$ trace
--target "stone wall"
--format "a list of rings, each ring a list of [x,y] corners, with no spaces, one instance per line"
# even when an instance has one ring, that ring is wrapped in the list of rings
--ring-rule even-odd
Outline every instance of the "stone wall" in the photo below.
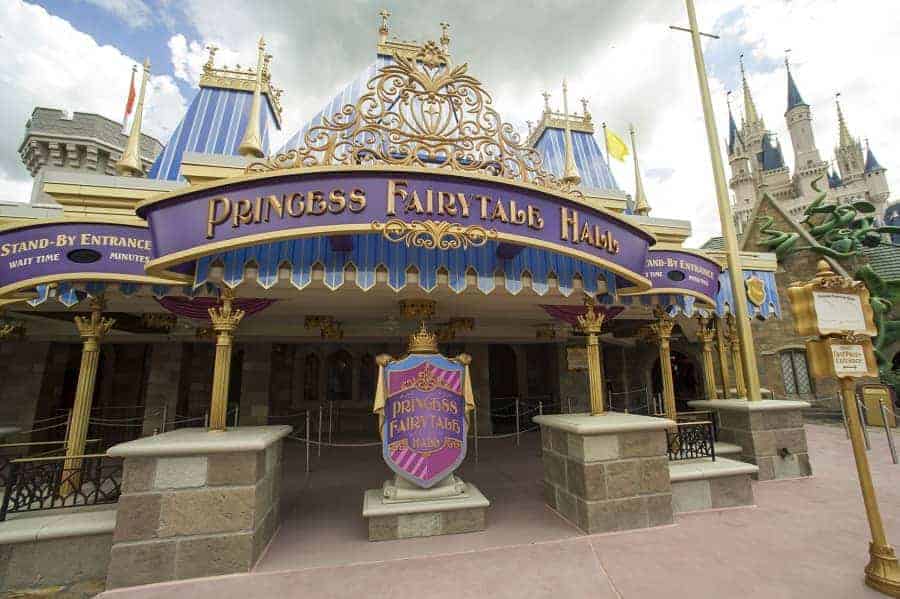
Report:
[[[243,356],[240,403],[240,422],[241,426],[252,425],[264,425],[268,422],[270,395],[270,379],[272,370],[273,350],[273,343],[254,343],[252,344],[242,344]]]
[[[593,533],[651,527],[672,523],[674,516],[666,450],[666,436],[663,430],[640,431],[586,436],[541,425],[545,502],[585,532]]]
[[[163,418],[170,421],[175,420],[176,416],[182,367],[181,362],[184,355],[184,348],[182,343],[170,343],[166,344],[154,344],[149,347],[149,361],[146,382],[143,435],[149,435],[157,431],[162,432],[166,429],[163,425]]]
[[[767,480],[807,476],[811,475],[811,469],[805,432],[803,428],[803,415],[800,408],[784,410],[737,410],[723,409],[718,411],[719,421],[719,441],[742,446],[741,460],[759,466],[758,480]]]
[[[0,423],[19,427],[23,430],[31,430],[41,393],[42,382],[48,365],[48,360],[51,344],[46,342],[23,342],[0,342],[0,380],[4,381],[3,387],[0,393]]]
[[[113,588],[165,581],[249,571],[262,554],[277,528],[280,508],[281,441],[264,450],[177,457],[127,457],[111,556],[107,586]]]

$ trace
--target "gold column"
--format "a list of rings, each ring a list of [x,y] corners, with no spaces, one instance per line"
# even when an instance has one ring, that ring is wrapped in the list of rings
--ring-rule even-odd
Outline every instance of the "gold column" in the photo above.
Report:
[[[698,339],[702,345],[702,356],[703,362],[704,382],[706,394],[708,400],[714,400],[717,398],[713,360],[713,341],[716,335],[716,331],[708,326],[711,319],[698,316]]]
[[[234,331],[245,315],[244,310],[234,310],[232,305],[233,293],[230,289],[223,288],[220,307],[212,308],[208,310],[212,322],[212,326],[217,336],[210,411],[209,426],[210,430],[222,431],[226,429],[227,410],[229,390],[233,337]]]
[[[719,358],[720,372],[723,388],[723,398],[726,399],[729,397],[731,381],[728,366],[728,357],[726,349],[727,342],[725,338],[724,327],[723,321],[721,317],[715,317],[715,340]]]
[[[730,313],[727,317],[728,331],[728,337],[730,344],[735,374],[735,382],[736,394],[738,398],[747,398],[748,391],[744,372],[742,366],[740,341],[735,324],[735,319]]]
[[[101,339],[108,333],[115,321],[101,316],[104,305],[102,298],[92,298],[90,302],[91,312],[90,317],[75,316],[74,322],[83,341],[83,347],[79,373],[70,426],[67,437],[66,450],[66,457],[83,455],[84,453],[95,386]],[[74,469],[79,465],[77,460],[66,460],[65,469]]]
[[[598,416],[605,414],[603,395],[603,377],[598,335],[600,334],[605,317],[602,313],[598,314],[595,310],[595,301],[589,297],[585,302],[586,311],[584,315],[578,317],[578,325],[587,336],[587,351],[591,415]]]
[[[841,378],[842,399],[847,420],[860,485],[872,539],[869,546],[870,560],[865,569],[865,579],[867,584],[879,591],[893,597],[900,597],[900,569],[894,549],[887,540],[877,500],[866,453],[856,401],[853,378]]]
[[[674,383],[671,368],[670,341],[672,331],[674,327],[674,319],[662,309],[657,306],[654,311],[657,321],[648,327],[658,344],[660,366],[663,389],[664,408],[666,417],[674,421],[677,415],[674,391]]]
[[[737,339],[739,346],[739,358],[738,362],[742,362],[742,369],[746,376],[747,389],[744,395],[748,401],[756,401],[761,399],[759,378],[749,318],[746,303],[746,293],[738,245],[721,154],[719,137],[717,132],[702,49],[693,0],[686,0],[689,24],[708,139],[721,227],[725,246],[728,269],[734,303],[733,309],[736,317]]]

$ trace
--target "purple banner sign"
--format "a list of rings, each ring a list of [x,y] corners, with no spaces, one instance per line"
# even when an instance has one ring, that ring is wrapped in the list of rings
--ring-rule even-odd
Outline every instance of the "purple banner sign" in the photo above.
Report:
[[[387,393],[382,434],[384,460],[393,471],[403,478],[423,488],[430,488],[450,474],[460,465],[466,454],[466,427],[463,388],[464,366],[438,355],[414,354],[385,367]]]
[[[479,228],[483,233],[512,244],[544,247],[596,263],[646,289],[647,283],[643,276],[648,247],[654,241],[649,234],[613,215],[547,192],[498,180],[483,179],[445,173],[391,172],[360,170],[271,175],[167,197],[140,205],[137,213],[149,222],[155,244],[151,271],[166,269],[198,257],[231,248],[311,235],[344,235],[354,233],[382,233],[386,224],[394,239],[415,243],[414,237],[403,237],[413,223],[422,231],[422,222],[458,225],[446,237],[463,237]],[[430,234],[445,235],[435,227],[424,228]]]
[[[68,280],[142,281],[148,279],[145,274],[145,265],[151,258],[153,246],[149,230],[145,227],[93,222],[52,221],[28,226],[0,230],[0,296],[45,282]]]
[[[651,281],[653,288],[648,293],[683,293],[702,299],[715,306],[715,299],[718,292],[719,276],[722,270],[720,264],[710,258],[689,251],[671,250],[651,250],[648,254],[644,275]]]

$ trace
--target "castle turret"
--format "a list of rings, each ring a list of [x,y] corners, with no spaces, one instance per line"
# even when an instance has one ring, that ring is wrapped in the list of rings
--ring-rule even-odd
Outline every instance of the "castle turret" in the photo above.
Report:
[[[794,155],[794,180],[796,196],[800,199],[797,209],[802,210],[815,199],[816,192],[812,188],[812,182],[828,174],[828,163],[822,160],[814,139],[810,107],[802,98],[791,71],[790,64],[786,58],[785,63],[787,74],[787,109],[785,113],[785,117],[792,143]]]
[[[839,124],[839,144],[835,151],[842,180],[846,184],[862,179],[865,164],[861,145],[859,141],[851,136],[838,98],[835,98]]]
[[[750,163],[750,154],[744,146],[743,140],[735,122],[729,102],[728,108],[729,122],[728,153],[729,163],[732,176],[729,182],[730,187],[734,195],[733,207],[735,222],[738,233],[742,233],[748,222],[756,200],[756,187]]]
[[[747,148],[751,151],[760,148],[761,141],[766,132],[765,124],[763,119],[758,113],[747,79],[742,57],[740,67],[742,82],[744,113],[742,119],[742,126],[741,131],[744,142]]]
[[[889,195],[889,189],[886,176],[886,169],[881,166],[867,142],[866,160],[864,170],[864,176],[869,194],[869,201],[875,205],[877,214],[883,215]]]

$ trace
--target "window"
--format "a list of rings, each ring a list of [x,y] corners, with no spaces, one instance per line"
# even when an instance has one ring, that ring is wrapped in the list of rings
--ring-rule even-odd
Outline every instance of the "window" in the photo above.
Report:
[[[805,350],[787,350],[780,353],[781,367],[786,394],[791,395],[805,395],[813,393],[812,392]]]

